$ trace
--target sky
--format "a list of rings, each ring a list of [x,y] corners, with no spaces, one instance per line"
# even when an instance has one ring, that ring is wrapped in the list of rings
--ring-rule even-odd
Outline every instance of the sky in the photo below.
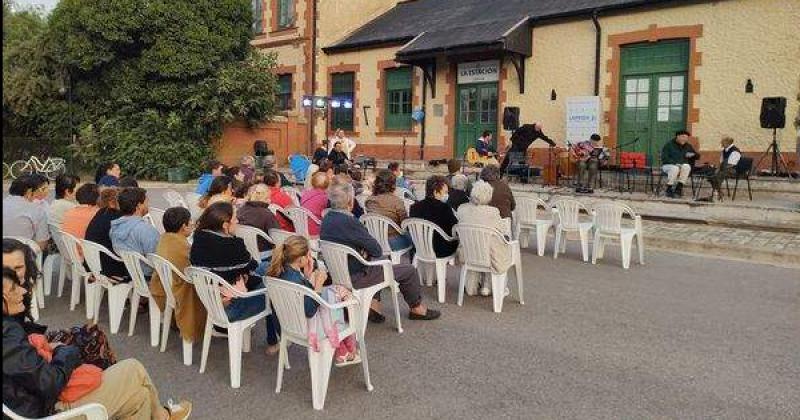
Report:
[[[52,11],[52,10],[58,2],[58,0],[14,0],[17,5],[21,7],[34,6],[40,6],[47,12]]]

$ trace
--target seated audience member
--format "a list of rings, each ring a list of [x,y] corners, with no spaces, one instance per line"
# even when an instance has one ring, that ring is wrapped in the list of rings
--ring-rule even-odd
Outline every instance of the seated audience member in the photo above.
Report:
[[[449,191],[446,177],[436,175],[429,178],[426,182],[426,195],[425,199],[412,205],[410,209],[410,217],[423,219],[431,222],[437,225],[448,235],[452,236],[452,229],[458,222],[452,208],[447,203],[449,196]],[[437,257],[441,258],[450,256],[454,254],[459,246],[457,241],[447,241],[437,233],[433,237],[434,250]]]
[[[577,161],[578,171],[576,193],[593,193],[593,187],[595,183],[595,179],[601,166],[608,158],[602,145],[602,139],[600,135],[595,133],[591,135],[590,140],[577,143],[570,150],[570,154],[573,159]]]
[[[156,252],[160,237],[158,230],[148,221],[143,218],[149,213],[149,201],[145,190],[140,188],[126,188],[121,190],[118,196],[118,203],[121,216],[111,222],[110,236],[113,248],[116,253],[123,251],[131,251],[136,252],[146,257],[147,254]],[[149,278],[152,273],[152,268],[148,265],[142,264],[142,273]]]
[[[243,182],[247,183],[251,183],[255,181],[256,172],[255,163],[255,157],[248,155],[246,155],[241,158],[240,165],[240,170],[244,176]]]
[[[43,177],[34,175],[22,175],[11,182],[8,195],[3,201],[2,207],[3,229],[3,235],[20,237],[36,241],[41,250],[45,250],[50,239],[47,215],[45,207],[36,204],[35,200],[41,195],[41,191],[47,192],[48,184]]]
[[[7,238],[3,238],[3,246],[2,263],[4,268],[9,268],[15,272],[19,285],[24,288],[26,293],[24,298],[24,302],[27,310],[22,313],[16,315],[18,321],[22,322],[27,320],[32,322],[32,317],[29,310],[34,291],[41,274],[36,259],[37,258],[33,250],[25,244],[15,239]]]
[[[460,205],[469,202],[469,196],[466,190],[469,182],[467,177],[460,173],[453,176],[450,180],[450,185],[451,189],[449,191],[448,203],[454,211],[458,209]]]
[[[139,186],[138,182],[134,176],[130,175],[122,176],[119,180],[119,188],[139,188]]]
[[[97,243],[113,251],[113,245],[110,236],[111,226],[112,222],[122,216],[117,199],[119,191],[117,188],[106,188],[101,191],[99,209],[87,227],[84,239]],[[129,282],[130,278],[124,263],[115,260],[101,253],[101,269],[103,274],[119,282]]]
[[[198,219],[190,252],[190,262],[192,266],[204,268],[219,276],[241,293],[265,288],[260,278],[252,274],[260,264],[253,260],[242,239],[234,236],[238,221],[232,204],[225,202],[219,202],[210,205]],[[226,313],[231,321],[244,320],[266,310],[266,300],[264,296],[259,296],[236,298],[224,288],[221,292]],[[267,354],[275,354],[278,350],[278,336],[280,332],[276,316],[270,315],[267,319]]]
[[[460,206],[456,214],[459,224],[468,224],[495,228],[506,236],[510,236],[510,225],[502,218],[498,209],[490,205],[493,195],[493,188],[487,181],[477,181],[473,186],[469,202]],[[486,248],[490,255],[492,267],[496,272],[505,272],[511,266],[512,256],[507,246],[500,240],[496,238],[486,244]],[[479,282],[472,276],[466,287],[467,294],[471,296],[476,294]],[[491,279],[485,279],[480,291],[482,295],[487,296],[491,294]]]
[[[68,175],[62,174],[57,177],[55,183],[55,200],[49,205],[48,222],[60,226],[63,222],[64,214],[69,210],[77,206],[76,199],[76,193],[77,185],[80,181],[79,177],[72,175]]]
[[[282,229],[276,217],[269,208],[270,202],[270,188],[265,184],[259,183],[250,187],[249,193],[246,201],[237,214],[240,224],[257,228],[266,233],[271,229]],[[268,251],[272,249],[273,245],[260,237],[258,243],[260,252]]]
[[[350,184],[352,187],[354,184],[352,180],[349,176],[344,174],[340,174],[333,177],[329,187],[336,184]],[[358,220],[365,213],[363,209],[357,200],[354,203],[353,208],[351,212],[354,217]],[[328,207],[330,207],[330,202],[328,202]],[[354,189],[355,192],[355,186]]]
[[[271,205],[272,204],[276,205],[282,209],[293,207],[293,202],[290,196],[286,192],[281,189],[280,180],[277,172],[273,171],[266,171],[264,177],[264,182],[269,188]],[[294,232],[294,228],[292,223],[288,218],[281,214],[277,214],[276,217],[282,229],[290,232]]]
[[[693,163],[699,156],[692,146],[689,142],[690,133],[685,130],[681,130],[676,133],[675,138],[665,144],[662,150],[661,156],[662,164],[662,171],[667,174],[667,187],[665,195],[670,198],[682,198],[683,187],[688,181],[691,174]]]
[[[215,160],[211,160],[206,163],[206,170],[200,177],[198,181],[198,185],[195,192],[201,196],[206,195],[212,183],[215,178],[222,175],[225,168],[221,162]]]
[[[279,178],[280,182],[280,187],[288,187],[293,186],[292,182],[288,180],[286,176],[278,170],[278,163],[273,155],[269,155],[265,157],[264,164],[264,171],[274,171]]]
[[[368,198],[365,205],[367,212],[377,214],[388,218],[395,222],[398,226],[408,217],[404,201],[395,194],[396,182],[395,175],[388,170],[380,170],[376,175],[373,187],[373,195]],[[399,250],[407,248],[411,245],[411,239],[406,235],[398,233],[393,229],[389,229],[389,242],[392,250]]]
[[[345,300],[351,296],[350,291],[341,286],[324,287],[328,274],[322,270],[315,270],[314,258],[312,257],[308,239],[301,236],[292,236],[276,249],[267,273],[270,277],[277,278],[304,286],[312,290],[323,299],[332,304]],[[342,364],[354,361],[358,359],[355,337],[351,335],[339,342],[335,350],[336,364]],[[304,311],[307,318],[312,319],[318,312],[319,304],[313,299],[307,296],[304,299]],[[344,323],[334,322],[335,318],[343,318],[343,309],[337,309],[330,314],[331,326],[336,328],[336,332],[340,333],[345,327]],[[326,333],[312,330],[311,334],[319,335]]]
[[[355,194],[357,196],[364,194],[365,190],[364,185],[362,181],[363,177],[362,172],[358,170],[349,170],[348,174],[352,181],[352,184],[354,188]]]
[[[121,175],[121,169],[119,164],[113,162],[109,162],[100,166],[96,172],[95,183],[100,187],[119,187],[119,179]]]
[[[161,237],[155,253],[172,263],[176,268],[182,272],[189,266],[189,258],[190,246],[188,239],[193,233],[193,224],[189,210],[182,207],[174,207],[166,210],[163,221],[165,232]],[[193,285],[184,281],[177,275],[173,273],[171,289],[177,304],[174,314],[174,318],[182,339],[194,343],[202,341],[207,315],[205,308],[197,295]],[[150,290],[159,308],[163,311],[165,307],[166,295],[157,272],[154,272],[150,284]]]
[[[344,165],[348,163],[348,159],[347,155],[343,149],[342,143],[338,142],[334,145],[334,148],[327,157],[332,162],[334,166]]]
[[[507,183],[501,179],[501,175],[497,166],[488,166],[481,169],[480,178],[491,185],[493,189],[493,195],[489,205],[495,207],[499,210],[501,217],[510,221],[512,213],[516,206],[516,203],[512,192]]]
[[[316,146],[317,146],[314,152],[312,159],[312,164],[318,165],[321,160],[327,158],[329,154],[327,147],[328,143],[328,140],[321,141],[317,140]]]
[[[321,172],[327,174],[330,180],[335,175],[334,166],[332,162],[327,158],[320,161],[315,171],[308,174],[304,183],[304,189],[309,189],[313,188],[311,183],[314,173]]]
[[[713,201],[714,193],[716,191],[719,197],[722,197],[721,185],[727,178],[736,176],[736,170],[742,156],[741,152],[734,144],[733,138],[727,136],[722,138],[721,143],[722,150],[720,157],[720,167],[708,178],[712,186],[712,191],[710,196],[704,199],[704,201]]]
[[[39,418],[92,403],[99,403],[108,411],[109,418],[130,419],[184,420],[191,414],[192,404],[186,401],[176,404],[169,402],[163,407],[156,389],[143,365],[135,359],[122,360],[103,371],[93,365],[85,365],[79,347],[55,342],[48,342],[43,330],[33,334],[30,324],[18,316],[30,310],[26,299],[27,290],[20,285],[16,274],[11,269],[3,268],[3,403],[20,416]],[[82,378],[98,375],[98,383],[79,390],[82,394],[72,396],[66,401],[64,390],[71,389],[76,392],[76,384],[71,381],[77,372],[83,372]]]
[[[232,179],[225,175],[220,175],[213,179],[209,188],[205,195],[200,198],[198,205],[201,209],[205,209],[210,205],[217,202],[225,202],[232,203],[234,199],[232,184]]]
[[[236,199],[241,199],[239,204],[243,203],[243,199],[249,187],[245,182],[245,176],[240,167],[234,166],[225,170],[225,175],[229,177],[231,181],[232,196]]]
[[[308,189],[302,192],[300,202],[301,206],[309,211],[320,220],[322,220],[322,213],[328,206],[327,192],[326,191],[329,185],[329,179],[326,173],[318,172],[313,175],[312,182],[312,189]],[[320,227],[316,222],[309,220],[308,223],[309,234],[312,236],[318,236]]]
[[[496,158],[496,151],[494,146],[491,142],[492,138],[492,133],[489,131],[484,131],[481,136],[477,139],[476,144],[476,150],[477,154],[483,158],[488,159],[488,164],[497,166],[499,163]]]
[[[77,189],[76,196],[78,205],[65,213],[63,223],[61,226],[62,231],[70,234],[79,239],[83,239],[86,233],[87,227],[98,211],[98,202],[100,198],[99,190],[97,185],[93,183],[87,183],[82,185]]]
[[[326,215],[322,223],[320,239],[326,241],[345,245],[364,255],[366,259],[380,259],[383,254],[381,246],[369,233],[366,229],[351,213],[355,200],[351,183],[336,182],[329,188],[328,193],[331,209]],[[409,318],[413,320],[433,320],[440,316],[439,312],[429,308],[423,303],[420,288],[420,279],[414,267],[409,264],[395,264],[393,268],[395,279],[406,302],[410,309]],[[365,266],[351,259],[349,266],[353,287],[357,289],[373,286],[384,281],[383,274],[383,268],[378,266]],[[369,321],[378,323],[384,322],[385,318],[381,313],[379,300],[372,300],[369,316]]]
[[[409,181],[405,178],[398,162],[391,162],[388,166],[388,170],[395,176],[396,186],[407,189],[411,190],[411,185]]]

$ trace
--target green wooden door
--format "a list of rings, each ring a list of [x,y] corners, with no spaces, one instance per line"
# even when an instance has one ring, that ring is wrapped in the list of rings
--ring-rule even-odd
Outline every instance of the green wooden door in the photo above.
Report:
[[[455,157],[463,157],[469,147],[474,147],[477,140],[484,131],[490,131],[494,134],[493,141],[496,147],[497,135],[497,117],[498,96],[496,83],[489,83],[485,84],[477,84],[459,85],[456,105],[458,112],[457,119]]]
[[[621,54],[621,68],[619,109],[618,144],[623,145],[623,150],[647,153],[651,164],[657,163],[663,145],[674,136],[674,131],[686,128],[687,76],[689,46],[686,40],[677,40],[643,44],[639,44],[623,47]]]

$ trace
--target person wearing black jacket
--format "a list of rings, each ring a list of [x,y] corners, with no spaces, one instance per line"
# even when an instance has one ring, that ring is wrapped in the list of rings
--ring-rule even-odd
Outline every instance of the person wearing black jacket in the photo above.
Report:
[[[347,154],[344,152],[342,142],[337,142],[334,146],[334,148],[327,157],[333,163],[334,167],[340,166],[342,165],[346,165],[348,162]]]
[[[410,209],[410,217],[423,219],[432,222],[438,226],[448,235],[452,235],[452,229],[458,222],[451,206],[447,204],[449,196],[449,191],[446,178],[442,176],[432,176],[426,182],[426,195],[425,199],[412,205]],[[459,244],[458,241],[447,241],[440,235],[436,233],[433,238],[434,251],[438,259],[451,256],[456,252]]]
[[[219,202],[209,205],[197,221],[189,258],[192,266],[203,268],[219,276],[242,293],[264,289],[262,279],[253,274],[260,264],[252,257],[247,249],[243,239],[233,235],[239,223],[232,204],[227,202]],[[223,291],[222,295],[226,313],[230,321],[244,320],[266,310],[266,298],[262,295],[247,297],[234,297],[229,291]],[[280,327],[274,313],[267,316],[267,354],[276,354],[278,350]]]
[[[320,143],[318,140],[317,147],[312,158],[312,163],[315,165],[319,165],[320,160],[327,158],[329,154],[327,148],[328,139]]]
[[[505,174],[506,169],[510,163],[510,155],[513,153],[526,153],[529,146],[537,139],[541,139],[548,143],[552,148],[556,145],[554,141],[547,136],[542,131],[542,124],[540,123],[522,125],[519,129],[515,130],[511,137],[511,146],[505,156],[500,168],[500,173]]]
[[[60,396],[67,386],[72,374],[83,363],[80,350],[75,346],[56,343],[48,343],[52,351],[52,357],[48,362],[30,342],[26,321],[20,321],[16,316],[26,310],[24,301],[25,289],[21,287],[15,272],[9,268],[3,267],[3,403],[18,415],[33,418],[41,418],[57,412],[92,403],[103,404],[111,418],[143,418],[163,420],[184,420],[191,414],[191,403],[184,401],[177,405],[168,403],[168,407],[162,407],[157,391],[144,367],[134,359],[123,360],[105,370],[99,386],[71,403],[59,402]]]
[[[123,216],[117,202],[118,188],[106,188],[101,194],[100,203],[100,209],[88,225],[84,239],[104,246],[109,250],[114,250],[110,236],[111,222]],[[132,281],[123,262],[117,261],[103,254],[100,254],[102,274],[122,283]]]

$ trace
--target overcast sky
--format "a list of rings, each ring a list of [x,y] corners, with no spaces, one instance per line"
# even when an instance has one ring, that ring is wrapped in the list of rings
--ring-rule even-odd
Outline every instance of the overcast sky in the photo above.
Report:
[[[21,7],[34,6],[41,6],[44,10],[48,12],[52,10],[58,2],[58,0],[14,0],[16,4]]]

